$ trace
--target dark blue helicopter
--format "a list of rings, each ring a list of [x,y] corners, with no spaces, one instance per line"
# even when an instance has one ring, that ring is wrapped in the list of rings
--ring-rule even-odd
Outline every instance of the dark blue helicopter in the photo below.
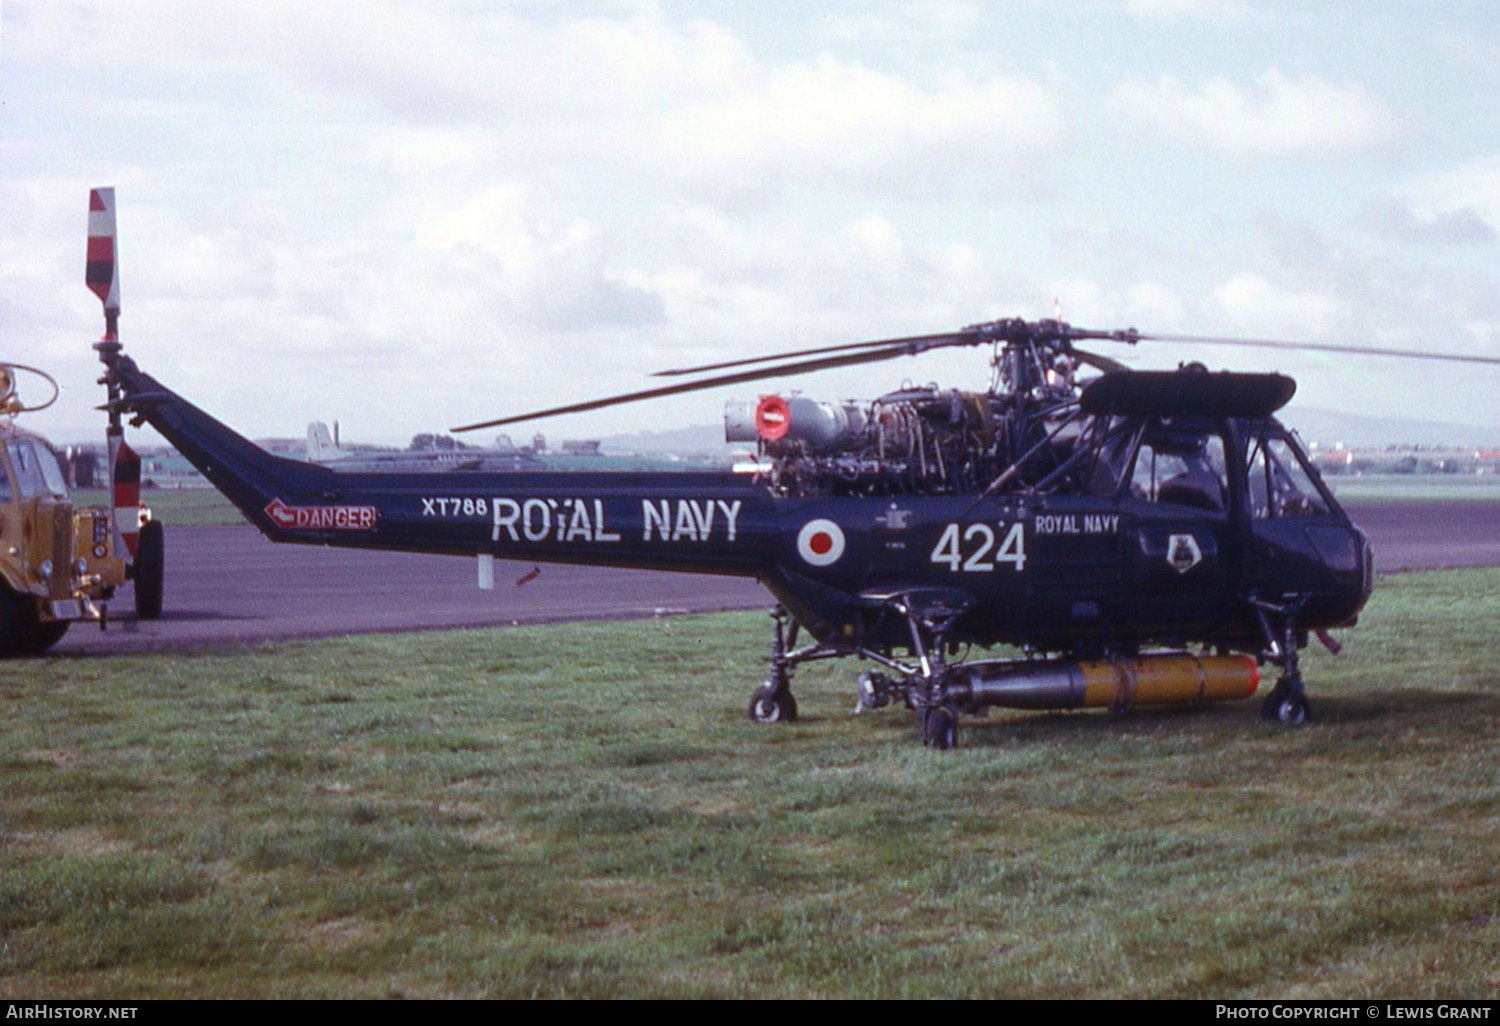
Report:
[[[684,380],[641,391],[457,428],[462,430],[961,346],[990,346],[994,375],[986,392],[911,388],[861,403],[767,396],[755,404],[729,404],[727,437],[757,445],[757,459],[739,472],[510,472],[481,468],[342,471],[268,454],[139,369],[118,342],[113,256],[113,190],[94,190],[90,206],[112,214],[96,220],[87,277],[106,302],[106,333],[95,346],[104,364],[112,435],[127,414],[164,436],[273,541],[478,556],[481,580],[494,557],[755,577],[777,600],[768,678],[751,696],[748,715],[761,723],[796,719],[793,673],[808,661],[853,655],[875,665],[858,677],[859,704],[872,710],[899,700],[919,714],[923,742],[942,749],[955,745],[959,715],[992,706],[1048,710],[1247,698],[1257,691],[1262,664],[1278,671],[1261,711],[1269,719],[1298,723],[1311,716],[1297,659],[1310,634],[1353,624],[1372,589],[1371,545],[1324,485],[1299,441],[1272,416],[1294,395],[1294,380],[1278,374],[1211,373],[1196,363],[1170,372],[1131,371],[1074,343],[1229,340],[1081,329],[1057,320],[986,322],[948,333],[864,342],[664,372]],[[959,652],[1001,644],[1019,646],[1020,659],[959,658]],[[1102,372],[1084,383],[1082,366]]]

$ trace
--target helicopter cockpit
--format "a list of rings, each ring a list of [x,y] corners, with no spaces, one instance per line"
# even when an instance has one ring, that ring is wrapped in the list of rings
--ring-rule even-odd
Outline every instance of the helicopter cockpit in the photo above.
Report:
[[[1248,501],[1251,517],[1258,519],[1319,515],[1329,513],[1331,500],[1322,485],[1309,469],[1309,461],[1290,435],[1265,431],[1248,439],[1247,465]]]
[[[1229,494],[1223,437],[1206,423],[1154,424],[1143,433],[1135,458],[1129,481],[1130,496],[1156,502],[1172,503],[1212,512],[1220,512],[1226,510]]]
[[[1167,503],[1212,513],[1229,511],[1232,499],[1231,475],[1244,474],[1244,500],[1252,519],[1327,515],[1336,508],[1334,500],[1313,469],[1311,460],[1290,431],[1271,419],[1237,422],[1237,428],[1202,417],[1182,418],[1114,418],[1095,445],[1095,464],[1078,491],[1101,498],[1128,498],[1155,503]],[[1231,429],[1239,434],[1238,451],[1242,455],[1232,466],[1227,454],[1234,445]]]

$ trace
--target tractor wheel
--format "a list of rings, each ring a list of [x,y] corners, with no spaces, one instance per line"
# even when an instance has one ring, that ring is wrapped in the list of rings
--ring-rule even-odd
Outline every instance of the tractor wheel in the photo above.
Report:
[[[19,654],[30,656],[38,656],[43,654],[57,643],[67,632],[70,625],[69,621],[49,621],[35,623]]]
[[[137,618],[141,620],[154,620],[161,617],[163,606],[164,582],[164,528],[160,521],[150,520],[141,527],[134,569],[135,605]]]
[[[0,657],[8,658],[25,654],[24,647],[36,622],[35,614],[31,607],[4,585],[0,583]]]
[[[7,587],[0,585],[0,659],[40,655],[49,649],[63,637],[69,625],[67,621],[40,622],[34,602],[14,593]]]

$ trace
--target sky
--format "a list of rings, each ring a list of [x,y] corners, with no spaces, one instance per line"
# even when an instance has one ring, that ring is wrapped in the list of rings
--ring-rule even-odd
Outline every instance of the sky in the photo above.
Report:
[[[88,188],[117,188],[123,343],[144,369],[250,437],[301,436],[310,420],[340,421],[344,439],[404,444],[414,433],[651,386],[651,370],[753,354],[944,330],[999,317],[1062,317],[1079,326],[1500,355],[1500,5],[1488,0],[1322,2],[1267,0],[945,0],[739,3],[662,0],[331,0],[220,5],[193,0],[2,0],[0,29],[0,358],[46,368],[64,385],[58,404],[28,423],[61,441],[97,435],[99,302],[82,284]],[[1170,345],[1101,347],[1133,366],[1280,370],[1299,378],[1298,406],[1500,428],[1500,367]],[[795,389],[819,399],[871,398],[909,382],[978,389],[988,384],[987,352],[964,350],[680,397],[511,428],[513,436],[588,437],[716,422],[724,401]]]

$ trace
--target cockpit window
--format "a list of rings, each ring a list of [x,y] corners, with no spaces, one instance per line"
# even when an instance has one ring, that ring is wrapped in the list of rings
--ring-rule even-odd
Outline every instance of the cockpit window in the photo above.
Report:
[[[66,483],[55,455],[49,450],[28,439],[7,442],[7,450],[17,489],[21,497],[30,498],[49,493],[61,497],[67,495]]]
[[[1248,497],[1252,517],[1263,518],[1321,515],[1330,512],[1321,491],[1310,475],[1292,444],[1285,437],[1262,437],[1252,439],[1248,461]]]
[[[56,453],[43,444],[36,444],[38,461],[43,477],[50,492],[60,497],[68,496],[68,488],[67,481]]]
[[[1176,504],[1209,511],[1223,511],[1226,507],[1228,492],[1224,442],[1218,433],[1188,435],[1175,432],[1159,435],[1147,433],[1138,449],[1130,484],[1130,495],[1150,501]]]

